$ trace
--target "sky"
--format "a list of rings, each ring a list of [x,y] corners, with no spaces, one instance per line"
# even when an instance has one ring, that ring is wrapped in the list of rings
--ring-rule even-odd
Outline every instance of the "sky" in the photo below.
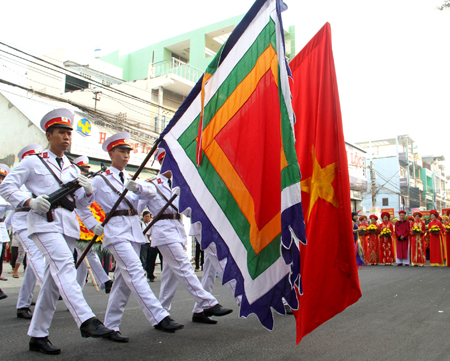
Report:
[[[446,167],[450,166],[450,12],[436,9],[444,0],[375,1],[331,0],[316,1],[308,0],[284,0],[289,8],[283,15],[284,26],[296,25],[296,47],[297,53],[327,21],[331,24],[333,48],[346,141],[353,142],[381,139],[407,134],[416,142],[418,152],[422,155],[445,155]],[[81,54],[92,54],[95,47],[101,47],[104,54],[117,50],[126,53],[174,36],[245,13],[251,8],[253,0],[240,0],[142,1],[130,0],[123,2],[79,0],[75,2],[26,0],[8,2],[2,5],[3,16],[0,25],[0,40],[39,55],[64,47]]]

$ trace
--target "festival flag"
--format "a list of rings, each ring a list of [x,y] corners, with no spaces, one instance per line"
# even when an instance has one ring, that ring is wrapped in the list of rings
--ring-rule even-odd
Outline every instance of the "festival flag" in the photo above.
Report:
[[[235,279],[237,283],[235,296],[242,296],[240,316],[245,317],[252,313],[256,314],[263,326],[273,329],[272,307],[278,312],[284,314],[283,297],[294,310],[298,307],[296,288],[301,289],[299,242],[305,242],[303,213],[301,204],[300,173],[294,143],[294,119],[288,78],[290,71],[286,62],[281,12],[286,6],[281,0],[258,0],[235,29],[177,112],[163,133],[160,147],[166,150],[162,171],[172,170],[174,184],[181,187],[180,210],[190,209],[191,223],[202,222],[201,246],[204,250],[211,242],[216,243],[219,259],[227,259],[223,283]]]
[[[352,227],[348,165],[343,130],[337,83],[331,44],[331,30],[328,22],[290,63],[293,79],[291,87],[293,97],[292,102],[297,121],[295,125],[296,149],[302,175],[301,182],[303,211],[305,215],[307,247],[300,246],[301,264],[301,271],[303,283],[303,295],[299,301],[299,310],[295,314],[297,322],[297,344],[307,334],[358,300],[361,294],[356,263]]]

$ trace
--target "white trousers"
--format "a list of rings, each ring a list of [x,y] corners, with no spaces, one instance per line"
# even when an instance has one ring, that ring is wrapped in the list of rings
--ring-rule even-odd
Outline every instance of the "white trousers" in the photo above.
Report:
[[[36,278],[34,272],[28,263],[25,272],[24,278],[20,290],[16,307],[17,309],[26,308],[30,308],[33,297],[33,294],[36,283]]]
[[[211,292],[214,286],[216,275],[217,272],[222,279],[227,261],[225,257],[222,261],[219,261],[217,254],[217,249],[215,244],[211,243],[204,251],[203,277],[201,283],[205,291],[212,293]],[[225,285],[229,290],[231,294],[235,297],[236,283],[235,279],[225,284]],[[193,311],[195,313],[201,313],[204,309],[197,303],[195,303]],[[240,299],[236,296],[236,302],[240,305]]]
[[[105,283],[110,280],[111,280],[104,270],[97,254],[91,250],[87,253],[86,258],[88,261],[97,283],[101,289],[105,289]],[[77,270],[77,281],[81,288],[83,288],[86,282],[88,271],[87,267],[84,261],[80,265]],[[77,252],[78,258],[84,253],[78,248],[76,248]]]
[[[180,281],[185,288],[202,309],[214,307],[219,302],[211,294],[204,289],[194,271],[182,244],[180,243],[173,243],[159,246],[157,246],[163,256],[163,271],[161,275],[161,286],[159,298],[163,307],[170,312],[172,300]]]
[[[16,237],[19,241],[27,254],[27,269],[30,265],[35,275],[36,279],[41,287],[42,287],[44,281],[45,263],[45,259],[43,255],[39,249],[33,241],[27,235],[27,229],[25,229],[15,233]]]
[[[47,261],[44,276],[44,281],[39,294],[33,316],[28,331],[28,335],[32,337],[46,337],[56,308],[56,304],[60,294],[66,306],[72,315],[78,327],[85,321],[95,316],[83,296],[81,288],[76,280],[76,271],[73,257],[73,253],[76,242],[76,239],[57,233],[40,233],[30,236]]]
[[[107,328],[118,331],[123,313],[131,293],[133,293],[137,300],[146,317],[153,326],[157,324],[170,314],[163,308],[151,289],[148,283],[139,257],[141,244],[125,241],[114,244],[108,247],[116,261],[116,268],[114,274],[114,281],[108,301],[104,323]]]

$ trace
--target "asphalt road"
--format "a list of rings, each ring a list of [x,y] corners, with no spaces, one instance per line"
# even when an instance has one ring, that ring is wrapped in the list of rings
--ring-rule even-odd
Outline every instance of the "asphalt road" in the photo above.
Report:
[[[60,300],[50,331],[50,340],[63,351],[59,356],[45,355],[28,351],[29,338],[26,334],[29,322],[15,317],[15,305],[22,278],[0,282],[0,287],[9,295],[7,299],[0,301],[0,360],[41,360],[45,359],[62,360],[131,360],[265,360],[450,360],[450,268],[367,266],[359,271],[363,297],[355,304],[305,337],[298,346],[295,342],[295,321],[293,316],[282,316],[275,314],[275,330],[270,332],[264,329],[253,315],[247,319],[238,319],[238,309],[227,289],[217,280],[213,293],[223,305],[234,308],[234,313],[220,319],[217,325],[193,324],[191,320],[193,301],[183,288],[179,287],[172,306],[172,318],[186,325],[184,329],[174,334],[163,333],[152,329],[132,295],[126,308],[121,327],[122,333],[130,338],[129,344],[119,344],[104,340],[92,339],[82,339],[74,321]],[[97,292],[89,282],[83,290],[88,303],[99,318],[103,319],[108,297],[104,292]],[[150,285],[158,296],[160,286],[159,279]],[[4,269],[10,270],[5,262]]]

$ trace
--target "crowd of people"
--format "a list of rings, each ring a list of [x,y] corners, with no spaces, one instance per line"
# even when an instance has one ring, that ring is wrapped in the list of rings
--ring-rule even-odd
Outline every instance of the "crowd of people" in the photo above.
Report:
[[[9,239],[6,229],[5,213],[10,210],[8,217],[15,236],[27,255],[27,267],[17,303],[17,317],[30,320],[28,331],[30,338],[28,350],[57,355],[62,351],[48,340],[49,330],[59,297],[65,304],[77,324],[82,337],[103,338],[124,344],[129,338],[121,334],[120,325],[128,299],[133,294],[149,323],[157,330],[172,333],[185,327],[170,316],[171,304],[179,283],[184,286],[195,302],[191,321],[206,324],[218,323],[213,317],[229,315],[233,310],[222,306],[211,293],[216,275],[223,276],[224,264],[219,260],[213,242],[205,251],[204,274],[200,283],[185,251],[187,237],[178,208],[180,189],[172,186],[173,176],[170,170],[146,181],[131,177],[125,169],[130,158],[130,134],[125,132],[116,133],[104,141],[102,148],[111,160],[111,166],[95,175],[89,171],[88,158],[84,155],[71,162],[65,154],[70,145],[73,127],[73,114],[65,109],[56,109],[45,115],[40,122],[49,144],[44,151],[40,145],[32,144],[22,149],[18,155],[20,163],[11,170],[4,164],[0,164],[0,195],[7,202],[0,205],[0,254]],[[85,255],[99,284],[109,295],[104,322],[97,318],[86,301],[82,292],[87,273],[81,260]],[[102,238],[102,244],[115,259],[114,280],[104,270],[97,254],[78,248],[82,227]],[[154,294],[149,284],[155,279],[153,272],[155,260],[158,252],[163,263],[159,298]],[[98,206],[108,215],[110,222],[103,224],[92,209]],[[35,282],[41,286],[34,310],[30,310]],[[201,240],[201,224],[194,223],[189,235]],[[155,159],[162,164],[166,152],[162,148],[156,152]],[[149,231],[150,213],[159,217]],[[231,281],[225,284],[235,296],[235,282]],[[74,255],[75,251],[79,258],[75,268]],[[0,299],[7,298],[5,294],[0,288]],[[143,213],[143,225],[139,218]],[[145,275],[143,263],[148,270]],[[241,302],[238,295],[235,302]]]
[[[365,215],[360,216],[356,213],[352,213],[353,230],[355,246],[356,262],[359,269],[364,265],[375,266],[381,264],[403,266],[425,266],[428,257],[430,266],[450,266],[450,225],[448,212],[441,217],[438,211],[431,209],[429,218],[424,216],[419,210],[408,216],[405,211],[400,210],[398,219],[391,220],[390,212],[381,212],[381,221],[376,214],[369,215],[369,221]]]

